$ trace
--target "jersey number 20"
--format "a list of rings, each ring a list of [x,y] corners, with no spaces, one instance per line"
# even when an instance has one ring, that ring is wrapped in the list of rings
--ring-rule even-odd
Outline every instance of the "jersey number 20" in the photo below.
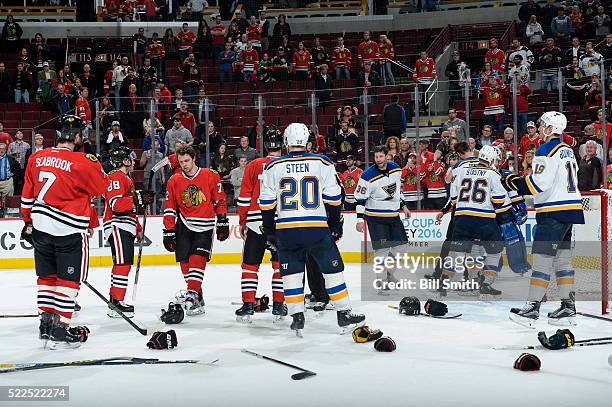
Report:
[[[298,203],[303,209],[312,210],[318,208],[320,204],[319,183],[318,177],[308,176],[302,178],[299,182],[294,178],[289,177],[283,178],[280,181],[281,194],[280,195],[281,210],[298,210]]]

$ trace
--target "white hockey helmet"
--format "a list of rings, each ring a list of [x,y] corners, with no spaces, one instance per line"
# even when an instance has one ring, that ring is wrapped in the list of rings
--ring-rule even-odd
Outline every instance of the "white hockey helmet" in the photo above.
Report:
[[[478,157],[479,159],[487,162],[490,166],[494,166],[500,158],[500,154],[499,149],[495,147],[490,145],[485,145],[480,149]]]
[[[552,133],[555,134],[562,135],[567,125],[567,119],[565,115],[559,112],[555,111],[551,111],[543,114],[539,119],[541,124],[545,129],[551,126]]]
[[[310,132],[308,128],[305,124],[301,123],[290,123],[284,131],[284,142],[285,146],[290,147],[306,147],[310,136]]]

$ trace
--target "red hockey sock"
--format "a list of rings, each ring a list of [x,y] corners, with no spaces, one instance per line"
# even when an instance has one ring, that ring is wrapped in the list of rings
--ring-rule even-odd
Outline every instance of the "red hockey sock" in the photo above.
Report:
[[[38,291],[37,301],[38,309],[39,313],[48,312],[55,313],[55,299],[56,279],[57,279],[56,275],[51,275],[53,276],[38,277],[37,281]]]
[[[127,264],[120,264],[118,265],[114,265],[112,269],[111,280],[110,296],[114,299],[120,301],[124,300],[128,284],[128,276],[131,269],[131,265]]]
[[[242,297],[242,302],[255,302],[255,297],[258,285],[258,273],[259,265],[250,265],[242,263],[241,267],[242,267],[241,283]]]
[[[189,266],[189,262],[187,261],[182,261],[181,263],[180,261],[180,266],[182,274],[187,285],[188,280]]]
[[[280,273],[276,267],[272,277],[272,290],[273,302],[284,302],[283,280]],[[274,262],[273,265],[274,268]]]
[[[57,283],[55,291],[55,313],[60,316],[60,322],[69,324],[74,311],[75,299],[79,291],[80,283],[78,282],[66,280],[57,277],[56,283]]]
[[[188,268],[189,266],[188,273],[186,278],[187,284],[187,290],[194,291],[200,293],[202,292],[202,283],[204,276],[204,271],[206,263],[204,256],[198,255],[191,255],[189,258]]]

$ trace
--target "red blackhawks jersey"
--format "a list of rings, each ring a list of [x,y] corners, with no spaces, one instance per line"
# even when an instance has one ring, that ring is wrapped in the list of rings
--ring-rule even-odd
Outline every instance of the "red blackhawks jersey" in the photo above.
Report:
[[[405,167],[402,171],[402,188],[403,200],[406,202],[414,202],[418,201],[422,199],[422,194],[419,194],[418,188],[418,184],[421,182],[425,175],[424,171],[421,171],[420,175],[418,174],[416,165],[411,168]]]
[[[523,159],[527,150],[537,150],[538,147],[544,143],[544,141],[537,132],[535,136],[532,140],[528,134],[524,135],[521,139],[519,147],[519,159]]]
[[[496,48],[497,49],[488,49],[485,56],[485,63],[490,63],[492,69],[502,73],[505,71],[505,67],[504,62],[506,57],[504,52],[500,49]]]
[[[243,71],[255,71],[255,67],[259,62],[259,54],[255,49],[251,48],[251,50],[243,50],[241,54],[242,68]]]
[[[84,233],[90,227],[95,227],[98,219],[92,212],[91,201],[93,197],[100,196],[105,192],[108,186],[108,178],[95,156],[72,151],[66,148],[49,148],[37,152],[32,155],[25,170],[25,176],[21,202],[21,206],[24,222],[32,222],[34,229],[56,236],[64,236],[77,233]]]
[[[380,58],[383,59],[393,59],[394,57],[394,48],[392,44],[390,43],[383,43],[385,44],[380,44],[379,49]]]
[[[246,225],[251,230],[257,233],[261,233],[260,228],[262,221],[261,211],[258,202],[260,191],[262,175],[265,165],[275,157],[270,156],[255,159],[247,165],[244,172],[243,179],[237,204],[238,204],[239,222],[240,225]]]
[[[105,239],[108,239],[114,227],[121,229],[133,235],[143,230],[134,211],[134,204],[133,200],[134,190],[134,185],[132,179],[122,171],[116,170],[108,174],[109,181],[109,185],[104,195],[105,201],[105,210],[103,218],[103,224]]]
[[[348,203],[356,203],[354,195],[358,183],[363,171],[360,167],[355,167],[351,169],[347,169],[344,173],[340,174],[340,179],[342,183],[345,193],[345,201]]]
[[[307,49],[302,51],[295,51],[293,55],[293,66],[294,72],[309,72],[310,66],[312,62],[311,54]]]
[[[427,192],[427,198],[446,198],[445,180],[444,177],[445,171],[445,166],[439,161],[434,161],[431,165],[426,168],[425,183],[428,189]]]
[[[426,60],[418,59],[415,64],[415,72],[413,75],[413,80],[417,81],[426,82],[430,82],[437,77],[437,73],[435,67],[435,61],[431,58],[427,58]]]
[[[331,61],[332,69],[336,69],[338,67],[345,67],[350,70],[352,61],[352,54],[347,48],[343,47],[342,48],[336,47],[332,53],[332,59]]]
[[[249,25],[246,29],[247,36],[248,40],[255,41],[259,42],[261,40],[262,26],[260,23],[253,25]]]
[[[481,87],[481,93],[483,96],[485,104],[484,115],[488,115],[499,114],[504,113],[505,109],[505,98],[506,92],[505,88],[499,86],[494,88],[488,87]]]
[[[379,55],[379,44],[371,40],[367,41],[364,41],[359,44],[358,49],[358,61],[361,66],[366,62],[370,62],[373,63],[378,61]]]
[[[216,214],[226,214],[226,197],[220,179],[219,174],[214,171],[204,168],[199,168],[195,174],[191,177],[182,172],[172,175],[168,181],[163,223],[165,229],[176,229],[176,218],[179,217],[182,223],[190,230],[196,232],[208,231],[214,228]]]

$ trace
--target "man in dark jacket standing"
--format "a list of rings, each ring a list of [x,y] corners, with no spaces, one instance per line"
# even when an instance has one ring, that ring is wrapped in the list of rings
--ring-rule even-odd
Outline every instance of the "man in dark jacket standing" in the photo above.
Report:
[[[4,103],[13,102],[10,94],[10,90],[11,78],[5,66],[4,62],[0,62],[0,103]]]
[[[445,74],[449,82],[448,84],[449,88],[449,102],[448,107],[451,108],[453,107],[455,100],[460,99],[459,72],[459,67],[461,63],[459,51],[453,51],[451,61],[447,65],[445,70]]]
[[[328,103],[332,95],[332,91],[334,87],[332,79],[328,72],[328,68],[327,64],[322,64],[319,71],[315,76],[315,85],[316,95],[320,103],[323,105]]]
[[[405,109],[397,103],[399,99],[397,95],[392,95],[390,104],[385,105],[383,112],[383,129],[385,138],[385,142],[389,137],[393,136],[401,138],[407,124]]]

